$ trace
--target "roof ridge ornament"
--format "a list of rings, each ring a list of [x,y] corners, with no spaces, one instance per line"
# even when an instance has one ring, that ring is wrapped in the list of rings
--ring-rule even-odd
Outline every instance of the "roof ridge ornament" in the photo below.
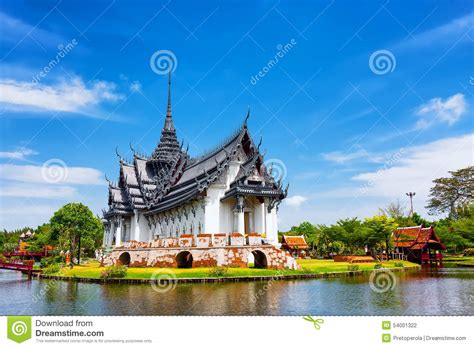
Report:
[[[121,155],[120,155],[118,151],[118,147],[117,145],[115,149],[116,155],[119,159],[120,163],[124,162],[123,161],[123,159]]]
[[[171,97],[171,70],[170,68],[168,75],[168,98],[167,109],[164,128],[167,130],[174,130],[174,127],[172,117]]]
[[[246,128],[247,128],[247,122],[250,116],[250,106],[248,106],[248,111],[246,117],[245,116],[243,127]]]
[[[257,151],[261,150],[260,149],[260,145],[261,146],[263,140],[263,136],[261,134],[259,142],[257,146]]]

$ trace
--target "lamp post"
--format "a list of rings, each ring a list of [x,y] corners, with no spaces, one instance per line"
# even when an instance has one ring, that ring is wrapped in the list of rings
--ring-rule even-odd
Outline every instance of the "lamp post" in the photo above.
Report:
[[[405,194],[409,197],[410,197],[410,216],[413,216],[414,211],[413,208],[413,197],[414,197],[416,193],[414,192],[409,192]]]

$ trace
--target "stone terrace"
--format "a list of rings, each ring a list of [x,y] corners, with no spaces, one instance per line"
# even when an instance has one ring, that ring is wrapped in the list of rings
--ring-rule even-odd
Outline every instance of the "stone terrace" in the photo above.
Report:
[[[238,233],[232,234],[216,234],[182,235],[178,238],[171,238],[157,239],[151,242],[143,242],[131,241],[113,249],[111,253],[105,259],[104,265],[121,264],[133,267],[178,267],[182,268],[223,266],[234,267],[248,267],[249,261],[254,263],[255,268],[290,269],[297,269],[298,265],[293,257],[287,252],[268,244],[264,244],[261,236],[255,232],[246,237]]]

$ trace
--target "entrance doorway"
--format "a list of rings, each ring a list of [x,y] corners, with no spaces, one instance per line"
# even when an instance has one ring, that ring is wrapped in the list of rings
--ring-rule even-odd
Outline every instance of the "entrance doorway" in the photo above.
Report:
[[[129,266],[130,265],[131,257],[129,253],[127,252],[123,252],[119,257],[118,263],[121,265],[125,266]]]
[[[250,213],[248,212],[244,212],[244,228],[245,234],[249,234],[251,232],[250,229]]]
[[[266,255],[261,251],[259,250],[255,250],[248,254],[247,259],[247,263],[249,268],[267,268],[268,264]]]
[[[181,251],[176,257],[177,267],[180,268],[192,268],[193,262],[193,258],[191,253],[187,251]]]

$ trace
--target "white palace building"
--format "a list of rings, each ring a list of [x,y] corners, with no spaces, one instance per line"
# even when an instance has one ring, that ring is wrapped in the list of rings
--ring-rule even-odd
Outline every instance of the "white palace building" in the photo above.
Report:
[[[109,182],[108,210],[104,211],[105,227],[104,243],[105,247],[125,248],[130,245],[151,246],[153,241],[168,240],[166,246],[182,246],[181,237],[191,238],[190,245],[197,246],[199,238],[210,238],[206,245],[212,247],[220,243],[231,245],[230,237],[242,236],[244,241],[237,244],[247,245],[249,236],[258,236],[256,243],[273,247],[278,245],[277,211],[279,203],[286,197],[288,188],[283,189],[281,184],[272,177],[270,168],[265,167],[264,158],[260,151],[260,145],[253,141],[247,126],[248,115],[240,128],[227,140],[212,151],[197,157],[191,157],[178,141],[175,128],[173,124],[169,80],[168,85],[168,102],[166,116],[159,143],[150,156],[139,155],[134,151],[133,160],[129,163],[118,155],[120,168],[119,177],[116,183]],[[156,241],[155,246],[164,246]],[[174,238],[177,242],[168,242]]]

